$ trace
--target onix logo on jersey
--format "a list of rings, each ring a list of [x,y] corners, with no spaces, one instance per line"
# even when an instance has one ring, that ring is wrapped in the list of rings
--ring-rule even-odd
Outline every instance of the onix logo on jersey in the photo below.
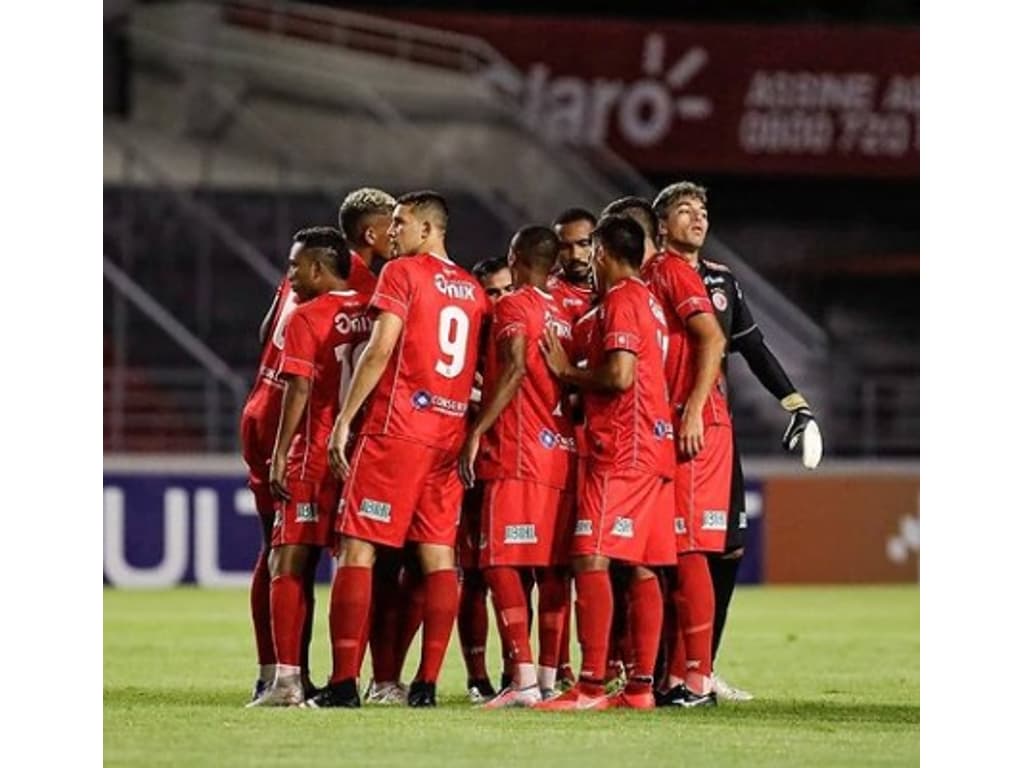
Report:
[[[572,329],[570,324],[560,319],[549,310],[545,308],[545,316],[544,321],[545,327],[554,329],[556,334],[560,338],[565,338],[567,339],[572,337]],[[579,301],[580,305],[584,302]]]
[[[462,300],[473,300],[475,296],[475,284],[466,281],[456,280],[449,280],[440,274],[436,274],[434,280],[435,288],[444,295],[450,298]]]
[[[372,329],[372,320],[362,313],[353,317],[343,312],[336,315],[334,319],[334,324],[337,331],[341,334],[346,335],[351,332],[360,333],[369,333]]]

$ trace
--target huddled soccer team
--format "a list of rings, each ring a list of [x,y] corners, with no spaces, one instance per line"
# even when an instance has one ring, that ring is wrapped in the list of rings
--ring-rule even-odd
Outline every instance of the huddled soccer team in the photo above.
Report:
[[[743,547],[743,492],[722,367],[727,351],[739,351],[792,416],[783,441],[793,451],[816,429],[812,412],[763,342],[731,272],[698,256],[708,230],[706,191],[693,182],[667,186],[652,203],[632,196],[611,203],[598,219],[582,208],[568,209],[547,226],[524,226],[512,238],[506,259],[481,260],[470,273],[452,260],[446,250],[447,204],[428,190],[395,197],[368,187],[346,196],[339,213],[340,229],[313,227],[296,233],[283,283],[260,332],[264,347],[257,381],[242,414],[243,454],[262,523],[264,546],[253,573],[251,604],[260,671],[250,706],[358,707],[365,702],[436,706],[436,685],[454,624],[458,624],[470,700],[488,709],[511,707],[557,710],[714,706],[718,694],[737,700],[750,697],[713,676],[712,665]],[[328,610],[333,668],[325,688],[312,686],[308,662],[315,568],[325,547],[338,558]],[[493,601],[504,665],[497,691],[487,672],[488,591]],[[416,632],[423,632],[419,668],[407,688],[399,677]],[[582,662],[574,675],[569,660],[572,593]],[[361,698],[357,681],[369,648],[373,679]],[[378,277],[369,268],[374,259],[386,262]],[[539,647],[530,647],[535,620]]]

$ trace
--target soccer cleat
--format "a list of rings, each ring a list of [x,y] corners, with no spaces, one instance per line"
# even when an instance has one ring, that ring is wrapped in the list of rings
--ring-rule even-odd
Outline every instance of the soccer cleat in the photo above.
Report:
[[[355,679],[350,678],[337,683],[330,683],[319,691],[316,695],[302,703],[302,707],[315,709],[324,708],[359,708],[361,704]]]
[[[642,710],[655,709],[656,704],[654,693],[649,689],[639,692],[629,692],[625,687],[615,695],[609,698],[610,708],[617,708],[638,709]]]
[[[575,685],[576,681],[571,665],[567,664],[559,667],[557,674],[556,686],[563,692],[569,690]]]
[[[706,694],[700,695],[692,692],[683,685],[679,684],[665,692],[655,694],[655,702],[658,707],[669,706],[675,706],[687,708],[692,708],[710,706],[717,706],[717,697],[713,690]]]
[[[258,678],[255,683],[251,695],[250,702],[255,702],[273,682]]]
[[[711,681],[711,689],[718,697],[728,701],[749,701],[754,698],[753,694],[741,689],[734,687],[723,679],[713,674]]]
[[[407,703],[411,707],[437,707],[436,694],[436,683],[417,681],[413,681],[409,687]]]
[[[532,707],[541,702],[542,698],[539,686],[533,685],[526,689],[506,688],[490,700],[478,707],[482,709],[500,709],[516,707]]]
[[[297,677],[283,680],[277,679],[265,688],[259,697],[247,704],[247,708],[281,706],[279,707],[300,706],[304,700],[301,684]]]
[[[503,690],[512,686],[513,682],[513,678],[512,674],[503,672],[500,679],[500,689]]]
[[[604,710],[612,706],[608,697],[604,695],[592,696],[585,694],[580,689],[578,684],[567,691],[551,699],[536,704],[532,709],[544,711],[561,711]]]
[[[406,703],[406,691],[400,684],[393,682],[382,683],[378,685],[375,681],[371,681],[364,695],[364,699],[367,704],[393,705]]]
[[[487,678],[467,680],[467,692],[470,703],[475,704],[482,704],[497,695],[490,682]]]
[[[561,691],[555,689],[543,688],[540,691],[542,701],[546,701],[550,699],[554,698],[559,695]]]

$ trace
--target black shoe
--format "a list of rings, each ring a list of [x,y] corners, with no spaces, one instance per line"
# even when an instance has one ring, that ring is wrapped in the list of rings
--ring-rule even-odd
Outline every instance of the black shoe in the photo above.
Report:
[[[655,692],[655,702],[657,707],[672,706],[690,708],[710,706],[717,706],[717,697],[713,691],[703,695],[694,694],[682,684],[678,684],[664,693]]]
[[[411,707],[436,707],[436,684],[432,683],[417,681],[413,681],[410,685],[408,696],[408,705]]]
[[[480,703],[484,700],[491,698],[497,694],[488,678],[484,677],[476,679],[469,679],[467,682],[467,690],[470,694],[470,698],[474,700],[474,689],[477,695],[482,698],[480,702],[475,701],[472,703]]]
[[[512,686],[513,680],[512,674],[502,673],[500,683],[500,690],[504,690]]]
[[[253,688],[250,701],[255,701],[260,698],[264,691],[271,685],[272,681],[265,681],[261,679],[257,679]]]
[[[312,697],[305,701],[302,706],[308,708],[359,708],[361,704],[355,679],[350,678],[335,684],[329,684]]]
[[[311,680],[306,679],[302,681],[304,698],[307,700],[313,698],[323,691],[325,689],[317,687]]]

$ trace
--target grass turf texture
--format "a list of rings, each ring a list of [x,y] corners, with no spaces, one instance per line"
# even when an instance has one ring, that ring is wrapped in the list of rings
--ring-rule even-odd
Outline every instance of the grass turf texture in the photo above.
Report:
[[[717,709],[551,713],[523,711],[478,712],[465,702],[463,662],[454,630],[439,687],[440,705],[436,710],[365,706],[360,710],[243,710],[256,671],[246,592],[236,590],[104,591],[104,761],[106,765],[273,766],[345,765],[473,767],[500,765],[600,766],[834,766],[915,765],[919,763],[919,592],[916,587],[740,588],[735,595],[718,668],[725,678],[755,693],[756,701],[741,703],[723,702]],[[327,591],[319,590],[313,654],[314,681],[321,685],[329,669],[326,617]],[[495,685],[500,668],[493,616],[488,665]],[[405,681],[413,673],[419,647],[417,638],[406,667]]]

